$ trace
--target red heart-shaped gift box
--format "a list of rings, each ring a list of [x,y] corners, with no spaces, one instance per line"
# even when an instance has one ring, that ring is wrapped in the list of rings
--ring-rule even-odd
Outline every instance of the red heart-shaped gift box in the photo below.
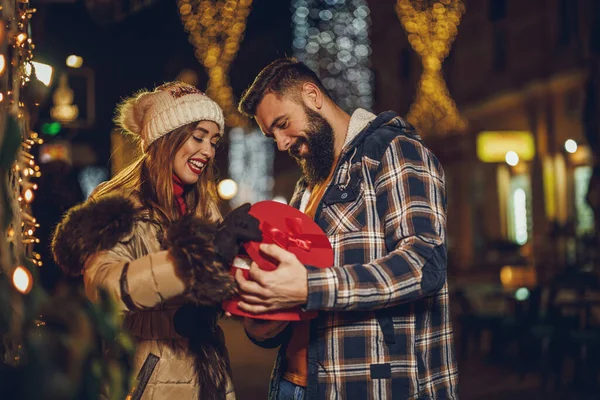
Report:
[[[263,243],[269,244],[274,243],[295,255],[302,264],[322,268],[332,267],[333,263],[333,250],[327,237],[319,226],[308,216],[296,209],[288,205],[273,201],[261,201],[253,205],[248,213],[260,221],[260,228],[263,234]],[[305,320],[314,318],[319,314],[315,311],[304,312],[298,307],[292,309],[260,314],[250,314],[240,310],[237,306],[239,298],[235,297],[223,303],[223,309],[235,315],[245,316],[258,319],[272,320],[293,321]],[[250,258],[264,271],[274,271],[277,267],[277,261],[268,256],[259,250],[260,242],[247,242],[243,246]],[[244,275],[248,280],[248,271],[244,269]],[[232,275],[238,267],[232,266]]]

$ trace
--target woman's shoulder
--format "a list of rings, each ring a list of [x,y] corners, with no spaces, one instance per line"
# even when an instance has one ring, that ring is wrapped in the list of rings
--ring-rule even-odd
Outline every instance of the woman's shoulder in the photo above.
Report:
[[[111,194],[96,198],[90,198],[85,202],[74,207],[69,210],[55,229],[52,240],[52,252],[57,263],[66,272],[72,275],[80,274],[86,259],[91,255],[99,251],[111,249],[125,237],[131,235],[137,220],[139,220],[141,211],[134,197],[117,194]]]

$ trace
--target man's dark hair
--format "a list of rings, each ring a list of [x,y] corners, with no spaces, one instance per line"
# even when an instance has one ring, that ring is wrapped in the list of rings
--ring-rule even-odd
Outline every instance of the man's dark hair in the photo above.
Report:
[[[316,74],[309,67],[293,58],[282,58],[274,61],[263,69],[258,75],[250,87],[242,95],[238,108],[241,113],[249,117],[254,117],[258,106],[266,94],[273,93],[279,96],[288,95],[292,89],[297,89],[302,84],[306,82],[310,82],[316,85],[325,95],[331,99],[330,94],[325,88]]]

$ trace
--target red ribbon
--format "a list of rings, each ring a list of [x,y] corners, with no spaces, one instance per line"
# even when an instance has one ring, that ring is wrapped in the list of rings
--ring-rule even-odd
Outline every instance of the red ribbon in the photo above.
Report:
[[[306,251],[310,251],[312,247],[321,248],[326,248],[330,245],[326,235],[302,234],[302,218],[285,218],[285,224],[288,229],[288,233],[282,231],[266,222],[263,222],[263,234],[265,234],[271,238],[275,244],[287,250],[291,245]]]

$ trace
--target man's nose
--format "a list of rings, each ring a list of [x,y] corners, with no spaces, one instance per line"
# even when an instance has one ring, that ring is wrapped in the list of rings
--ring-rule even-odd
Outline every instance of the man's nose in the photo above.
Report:
[[[282,137],[278,138],[276,138],[277,140],[278,151],[287,151],[291,145],[292,139],[288,137]]]

